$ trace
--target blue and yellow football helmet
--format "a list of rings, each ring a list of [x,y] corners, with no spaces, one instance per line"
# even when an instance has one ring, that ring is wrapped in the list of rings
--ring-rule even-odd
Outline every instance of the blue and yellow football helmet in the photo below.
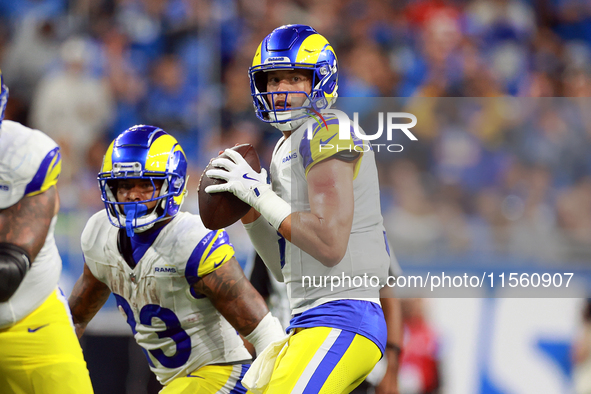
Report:
[[[131,238],[135,233],[146,231],[158,222],[174,216],[178,213],[187,192],[186,188],[187,180],[187,162],[185,154],[176,139],[161,129],[153,126],[137,125],[126,130],[113,141],[105,154],[101,171],[98,175],[98,179],[103,201],[111,223],[118,228],[125,228],[127,233]],[[119,202],[116,198],[117,181],[126,179],[141,179],[150,180],[154,191],[150,199],[136,202]],[[154,201],[159,201],[149,213],[145,204]],[[158,196],[156,184],[157,180],[163,182]]]
[[[0,69],[0,127],[4,116],[8,98],[8,89],[4,83],[3,77]]]
[[[276,29],[263,39],[256,52],[252,65],[249,69],[249,74],[252,96],[256,114],[262,121],[270,123],[282,131],[293,130],[308,118],[308,110],[318,110],[330,108],[336,99],[338,86],[338,70],[336,54],[327,40],[310,26],[302,25],[285,25]],[[267,92],[267,81],[266,72],[278,70],[292,70],[299,69],[312,71],[312,92],[293,91],[289,92]],[[307,98],[302,107],[282,108],[275,108],[273,95],[300,93],[306,94]]]

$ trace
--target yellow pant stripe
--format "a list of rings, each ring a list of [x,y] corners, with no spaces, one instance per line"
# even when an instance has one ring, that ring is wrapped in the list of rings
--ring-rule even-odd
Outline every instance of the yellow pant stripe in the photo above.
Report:
[[[285,393],[298,394],[335,394],[348,393],[360,383],[371,371],[381,356],[379,348],[370,340],[360,335],[350,332],[327,327],[313,327],[315,328],[298,329],[276,360],[275,367],[265,394],[281,394]]]

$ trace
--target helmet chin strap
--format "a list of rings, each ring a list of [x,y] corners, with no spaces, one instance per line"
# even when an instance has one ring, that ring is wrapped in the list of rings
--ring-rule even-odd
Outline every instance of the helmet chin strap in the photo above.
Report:
[[[131,238],[135,234],[133,226],[133,222],[139,218],[145,215],[148,211],[147,207],[143,204],[135,204],[133,205],[124,205],[123,207],[125,215],[125,226],[127,235]]]

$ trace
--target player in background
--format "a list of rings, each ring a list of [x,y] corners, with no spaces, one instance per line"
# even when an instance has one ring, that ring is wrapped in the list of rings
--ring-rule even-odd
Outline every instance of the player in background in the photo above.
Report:
[[[285,281],[293,315],[289,329],[293,335],[277,357],[271,373],[259,361],[249,375],[250,388],[264,393],[348,393],[365,378],[388,349],[399,349],[401,328],[392,327],[392,335],[387,335],[386,323],[379,299],[379,286],[356,288],[349,285],[334,289],[303,282],[304,277],[376,276],[383,282],[387,276],[390,259],[380,208],[377,172],[373,150],[362,149],[364,142],[352,134],[346,139],[338,139],[339,125],[337,118],[319,116],[318,111],[329,108],[337,95],[338,81],[337,58],[328,41],[309,26],[287,25],[276,29],[264,39],[257,50],[249,72],[252,95],[257,116],[282,131],[283,135],[274,149],[270,170],[272,183],[268,186],[266,172],[256,173],[242,157],[229,150],[224,151],[230,159],[214,159],[213,165],[220,168],[208,170],[207,176],[227,180],[225,184],[208,186],[207,193],[230,191],[254,208],[242,220],[257,251],[278,280]],[[390,363],[395,377],[387,392],[396,392],[396,363]],[[312,138],[307,137],[307,120],[315,118]],[[272,363],[270,353],[266,364]]]
[[[59,148],[55,142],[40,131],[31,129],[15,122],[3,119],[8,96],[8,91],[0,74],[0,393],[49,393],[80,394],[94,393],[80,345],[75,334],[66,300],[58,286],[61,269],[61,259],[54,240],[54,229],[59,208],[59,201],[56,185],[61,168],[61,158]]]
[[[84,272],[75,285],[69,300],[78,336],[82,335],[88,323],[113,292],[120,310],[125,316],[139,345],[144,349],[151,369],[165,387],[160,393],[246,393],[240,382],[252,359],[242,342],[239,332],[260,352],[271,342],[285,335],[280,324],[269,312],[262,298],[247,280],[234,256],[234,251],[225,230],[211,231],[205,228],[199,216],[180,211],[187,187],[187,161],[182,148],[174,138],[158,127],[139,125],[124,131],[109,146],[98,178],[105,208],[90,218],[83,232],[81,242],[85,260]]]

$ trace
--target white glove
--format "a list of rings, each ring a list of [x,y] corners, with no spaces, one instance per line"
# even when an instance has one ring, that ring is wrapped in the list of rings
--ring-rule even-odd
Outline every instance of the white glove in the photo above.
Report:
[[[217,158],[212,161],[212,166],[217,167],[207,171],[206,176],[227,181],[226,183],[217,185],[210,185],[205,190],[207,193],[230,192],[240,199],[254,208],[264,216],[274,228],[278,230],[284,219],[291,214],[291,208],[288,203],[283,200],[273,192],[270,185],[266,183],[267,178],[267,174],[266,170],[262,168],[260,173],[256,172],[239,153],[231,149],[226,149],[224,153],[230,158]]]
[[[217,185],[211,185],[204,190],[208,193],[224,192],[226,191],[231,192],[243,201],[252,206],[254,205],[257,198],[263,190],[271,187],[267,183],[267,174],[266,170],[262,168],[260,173],[255,172],[252,168],[239,153],[231,149],[226,149],[225,154],[231,159],[225,158],[217,158],[212,161],[212,166],[217,168],[207,170],[206,175],[211,178],[215,178],[224,180],[228,183]]]

